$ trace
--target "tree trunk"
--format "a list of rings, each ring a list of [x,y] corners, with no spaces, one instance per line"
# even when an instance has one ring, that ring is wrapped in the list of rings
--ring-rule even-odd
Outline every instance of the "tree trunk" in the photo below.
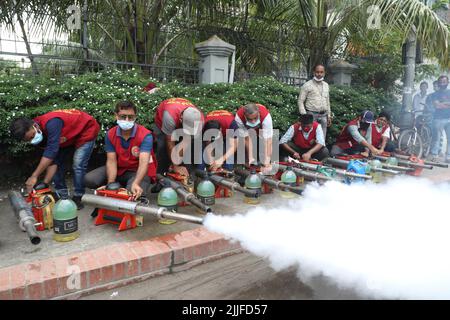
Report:
[[[412,109],[412,97],[415,75],[416,46],[417,41],[416,36],[415,27],[413,26],[409,32],[406,42],[406,64],[405,69],[403,89],[402,106],[402,111],[408,111]]]
[[[38,67],[37,66],[34,60],[34,57],[31,50],[27,36],[24,24],[21,13],[17,12],[16,11],[18,21],[22,32],[22,36],[25,44],[29,60],[30,60],[31,65],[33,72],[34,75],[39,75]]]
[[[326,65],[329,57],[326,51],[326,47],[328,39],[326,32],[326,28],[315,28],[311,29],[309,37],[309,56],[307,70],[308,68],[308,76],[312,75],[313,69],[315,65],[320,64]]]

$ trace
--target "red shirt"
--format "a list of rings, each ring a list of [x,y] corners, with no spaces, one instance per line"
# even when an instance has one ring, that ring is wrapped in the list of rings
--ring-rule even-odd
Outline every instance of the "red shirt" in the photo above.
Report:
[[[299,123],[295,123],[294,126],[294,133],[293,140],[296,145],[303,149],[311,149],[316,143],[316,134],[318,126],[318,122],[314,121],[312,125],[312,130],[309,134],[307,139],[306,140],[301,130],[301,124]]]
[[[357,119],[353,119],[344,127],[339,135],[336,140],[336,145],[343,150],[351,148],[354,146],[359,144],[352,136],[348,131],[348,127],[352,125],[358,125],[358,121]]]
[[[159,106],[157,107],[156,112],[155,119],[155,123],[159,129],[162,129],[162,125],[163,117],[164,112],[167,111],[173,119],[176,125],[176,128],[181,128],[182,126],[181,119],[181,115],[184,110],[190,107],[192,107],[198,110],[198,109],[193,103],[186,99],[180,98],[171,98],[161,102]],[[204,117],[202,112],[201,115],[201,121],[204,122]]]
[[[224,110],[216,110],[207,114],[205,122],[212,121],[218,121],[220,125],[222,134],[224,138],[226,135],[226,130],[230,128],[231,125],[235,118],[233,114],[231,112]]]
[[[270,114],[268,110],[264,105],[260,104],[256,104],[256,107],[257,105],[259,111],[260,119],[261,124],[262,124],[265,118]],[[243,106],[239,108],[236,114],[244,124],[245,126],[246,120],[244,111],[244,107]],[[257,134],[259,132],[259,128],[258,128],[256,130],[255,128]]]
[[[374,147],[378,148],[381,146],[382,140],[382,136],[389,127],[386,125],[383,126],[380,133],[377,129],[377,127],[375,123],[372,123],[371,126],[371,139],[372,139],[371,143]]]
[[[115,126],[109,130],[107,134],[109,139],[114,147],[117,157],[117,175],[119,176],[123,175],[127,171],[137,171],[139,164],[140,147],[144,139],[148,134],[152,134],[152,132],[141,125],[135,124],[137,127],[135,136],[131,140],[127,149],[124,149],[121,144],[120,138],[117,134],[118,126]],[[157,178],[156,177],[157,161],[152,149],[150,156],[148,167],[147,175],[153,179]]]
[[[40,127],[44,135],[47,135],[46,125],[48,121],[54,118],[58,118],[62,120],[64,124],[63,125],[60,138],[60,147],[67,147],[73,145],[77,148],[89,141],[95,140],[100,130],[100,126],[96,120],[90,115],[77,109],[67,109],[63,110],[57,110],[46,113],[33,119]]]

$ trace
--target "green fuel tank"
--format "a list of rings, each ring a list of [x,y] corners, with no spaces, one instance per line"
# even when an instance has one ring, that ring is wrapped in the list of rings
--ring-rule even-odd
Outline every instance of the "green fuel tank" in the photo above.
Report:
[[[215,186],[211,181],[208,174],[198,183],[196,190],[196,194],[200,201],[204,204],[209,206],[215,204]]]
[[[372,181],[375,183],[379,183],[382,182],[383,178],[383,174],[381,172],[377,172],[372,169],[375,169],[382,168],[382,164],[380,160],[374,159],[375,160],[370,160],[369,163],[368,167],[370,167],[370,171],[371,172],[367,173],[373,177]]]
[[[245,182],[245,188],[246,188],[250,190],[256,190],[261,191],[262,187],[262,183],[261,179],[257,173],[256,175],[256,170],[252,169],[249,175],[246,177]],[[259,201],[259,197],[255,198],[245,196],[244,198],[244,202],[250,204],[257,204],[261,201]]]
[[[296,186],[297,182],[297,177],[295,173],[293,171],[291,166],[287,166],[286,170],[285,170],[281,176],[281,182],[285,183],[287,185],[292,186]],[[296,196],[293,192],[287,191],[280,191],[281,195],[281,197],[286,198],[295,198]]]
[[[386,159],[386,164],[396,166],[398,166],[398,159],[394,157],[388,157],[387,161]]]
[[[64,242],[71,241],[79,237],[78,224],[77,207],[74,201],[73,201],[67,197],[61,197],[61,199],[57,201],[53,209],[53,227],[54,233],[53,238],[55,241]]]
[[[297,177],[295,173],[293,171],[291,166],[287,166],[286,170],[285,170],[281,176],[281,181],[286,184],[291,186],[295,186],[296,185]]]
[[[158,194],[157,201],[157,206],[165,208],[170,211],[177,211],[178,201],[178,196],[176,191],[172,188],[168,186],[163,187]]]

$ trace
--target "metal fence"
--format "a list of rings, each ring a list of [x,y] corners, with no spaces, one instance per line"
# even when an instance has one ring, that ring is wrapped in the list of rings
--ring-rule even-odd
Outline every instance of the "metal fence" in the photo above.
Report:
[[[154,22],[145,19],[139,28],[136,23],[126,30],[122,27],[123,21],[119,19],[111,12],[111,20],[102,22],[101,16],[88,8],[83,14],[80,29],[71,31],[53,25],[36,30],[33,25],[33,18],[31,13],[23,12],[20,17],[24,20],[24,29],[19,28],[17,20],[14,32],[9,31],[0,23],[0,73],[12,73],[16,72],[63,77],[68,74],[82,74],[86,72],[94,72],[112,68],[123,70],[134,68],[140,70],[143,74],[160,82],[178,81],[187,84],[194,84],[199,82],[198,58],[194,53],[194,43],[196,39],[206,39],[214,34],[216,30],[193,29],[187,24],[179,23],[158,29]],[[303,76],[293,76],[285,65],[283,73],[279,70],[263,73],[251,73],[239,71],[235,71],[235,82],[243,81],[259,76],[272,76],[282,82],[298,86],[307,80]],[[25,42],[24,33],[28,36]]]

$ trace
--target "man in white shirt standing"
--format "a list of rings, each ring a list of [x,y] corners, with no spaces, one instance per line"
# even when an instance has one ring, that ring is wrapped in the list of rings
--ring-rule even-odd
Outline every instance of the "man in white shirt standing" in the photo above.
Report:
[[[420,91],[414,95],[413,100],[413,111],[418,112],[423,112],[425,108],[427,95],[428,83],[424,81],[420,84]]]
[[[317,121],[321,125],[325,139],[326,139],[327,127],[330,127],[332,121],[329,96],[329,85],[324,81],[325,71],[325,67],[321,64],[319,64],[314,67],[314,78],[308,81],[301,87],[298,101],[298,105],[300,114],[312,114],[314,117],[314,121]]]

